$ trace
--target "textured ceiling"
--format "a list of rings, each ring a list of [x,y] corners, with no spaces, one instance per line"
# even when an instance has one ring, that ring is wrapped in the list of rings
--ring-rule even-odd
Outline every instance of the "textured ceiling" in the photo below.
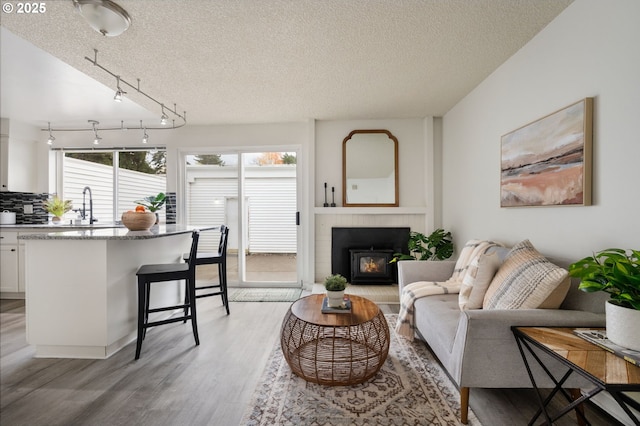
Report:
[[[178,111],[186,111],[189,124],[254,123],[336,119],[405,118],[441,116],[556,17],[573,0],[283,0],[217,0],[117,0],[132,17],[132,26],[119,37],[104,37],[94,31],[75,10],[71,1],[46,1],[47,12],[37,15],[2,14],[1,26],[40,49],[9,49],[3,39],[2,60],[2,92],[22,75],[32,80],[22,84],[21,100],[2,94],[2,113],[41,124],[51,120],[86,123],[86,119],[117,120],[111,105],[104,108],[95,106],[111,100],[116,81],[84,59],[98,49],[98,62],[131,83],[140,77],[142,89],[167,105],[177,104]],[[19,73],[21,67],[33,65],[19,56],[41,49],[68,65],[59,64],[60,74],[51,72],[54,62]],[[148,110],[136,111],[136,105],[129,105],[126,119],[135,121],[160,112],[155,105],[130,92],[130,99]],[[89,85],[82,73],[100,82],[94,89],[82,86],[73,92],[46,89],[58,85]],[[39,87],[35,80],[45,78],[46,84]],[[88,110],[96,116],[85,117]],[[63,115],[60,104],[68,111]]]

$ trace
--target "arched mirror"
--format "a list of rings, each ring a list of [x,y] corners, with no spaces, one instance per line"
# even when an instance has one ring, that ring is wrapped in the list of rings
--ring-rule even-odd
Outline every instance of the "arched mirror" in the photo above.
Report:
[[[343,207],[395,207],[399,206],[398,191],[398,139],[387,130],[378,129],[374,130],[353,130],[343,141]]]

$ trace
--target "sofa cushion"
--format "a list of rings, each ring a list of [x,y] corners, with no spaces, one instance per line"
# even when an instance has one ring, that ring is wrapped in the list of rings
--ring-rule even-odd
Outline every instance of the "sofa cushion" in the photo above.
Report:
[[[568,276],[568,271],[552,263],[539,253],[528,240],[524,240],[513,247],[498,270],[485,295],[483,309],[534,309],[539,307]]]
[[[571,285],[571,279],[568,275],[556,288],[537,308],[544,309],[559,309],[566,297]]]
[[[485,294],[502,261],[496,252],[482,254],[475,258],[470,264],[467,273],[462,282],[459,295],[459,306],[461,310],[470,309],[478,309],[482,308]]]

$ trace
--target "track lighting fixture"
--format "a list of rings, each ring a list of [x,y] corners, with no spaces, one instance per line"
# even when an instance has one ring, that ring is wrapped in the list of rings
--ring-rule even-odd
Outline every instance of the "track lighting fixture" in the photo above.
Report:
[[[165,126],[167,123],[168,118],[164,111],[164,105],[162,105],[162,111],[161,122],[160,120],[161,125]]]
[[[52,145],[55,140],[55,137],[52,135],[51,130],[51,126],[49,121],[48,124],[49,137],[47,141],[48,146],[49,145]]]
[[[146,144],[148,141],[149,137],[147,133],[146,134],[146,129],[145,127],[142,141],[143,144]]]
[[[101,137],[99,137],[97,129],[97,124],[98,126],[99,122],[95,120],[88,120],[88,122],[92,124],[92,126],[94,133],[95,138],[94,139],[93,143],[94,145],[98,145],[100,143]]]
[[[98,63],[98,51],[94,48],[94,58],[85,57],[86,60],[115,78],[117,83],[114,97],[114,101],[122,101],[122,96],[128,94],[122,87],[127,86],[133,90],[129,91],[133,94],[136,93],[145,97],[147,101],[151,101],[161,107],[162,113],[160,123],[147,123],[146,125],[140,119],[140,126],[131,127],[124,124],[125,120],[121,120],[120,126],[99,126],[99,122],[95,120],[88,120],[90,127],[78,128],[51,128],[50,122],[47,129],[40,129],[43,131],[49,131],[49,138],[48,143],[51,144],[55,139],[50,132],[55,131],[92,131],[95,137],[94,144],[99,144],[101,139],[98,135],[98,131],[144,129],[143,142],[144,144],[148,139],[147,129],[158,130],[167,130],[179,128],[186,125],[186,110],[182,114],[177,111],[175,102],[172,109],[141,90],[139,77],[135,86],[128,82]],[[88,0],[83,2],[74,0],[77,3],[92,3]],[[170,118],[167,113],[171,114],[171,122]]]
[[[120,76],[116,76],[117,82],[117,88],[116,92],[114,96],[114,101],[119,102],[123,101],[122,100],[123,95],[127,93],[121,89],[120,84]]]

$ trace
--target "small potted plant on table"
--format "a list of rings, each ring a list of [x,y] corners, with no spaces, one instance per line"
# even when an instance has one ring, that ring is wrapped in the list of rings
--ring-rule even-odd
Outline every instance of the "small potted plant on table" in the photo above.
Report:
[[[329,307],[343,307],[343,302],[345,290],[348,284],[346,278],[339,274],[335,274],[329,276],[325,278],[324,284],[327,294],[327,303]]]
[[[579,289],[586,292],[604,291],[610,294],[610,298],[605,304],[607,338],[612,342],[622,347],[640,351],[640,328],[636,326],[640,321],[640,251],[611,248],[593,254],[570,265],[569,272],[571,276],[581,278]]]

